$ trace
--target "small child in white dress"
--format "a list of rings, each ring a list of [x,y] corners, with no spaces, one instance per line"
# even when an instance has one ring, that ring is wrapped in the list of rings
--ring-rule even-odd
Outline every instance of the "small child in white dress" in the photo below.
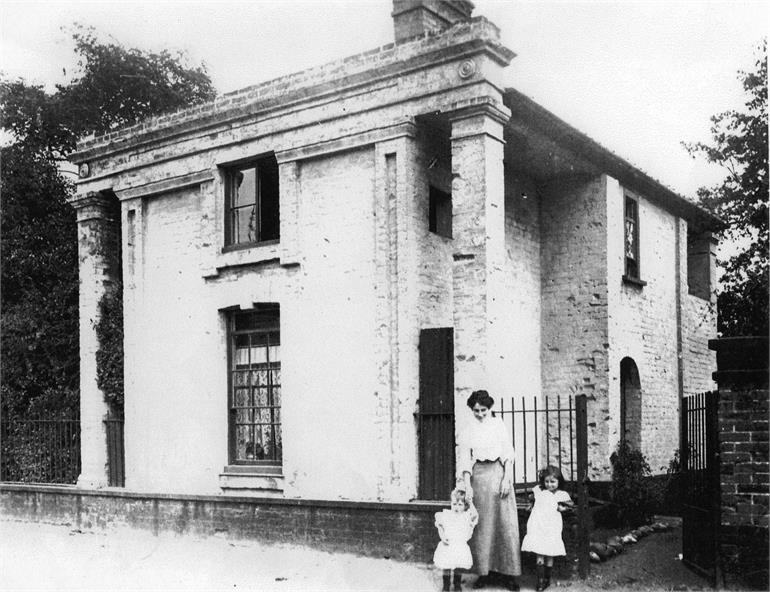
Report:
[[[470,569],[473,564],[471,552],[468,542],[478,521],[478,512],[462,490],[456,489],[450,493],[451,509],[435,513],[435,524],[441,539],[434,553],[433,561],[436,566],[443,570],[443,591],[449,591],[451,577],[454,591],[461,590],[461,574],[455,570],[460,569]]]
[[[527,531],[522,543],[521,550],[535,553],[536,557],[538,581],[536,590],[541,591],[547,588],[550,584],[551,571],[554,557],[567,554],[562,539],[563,523],[561,513],[574,506],[569,494],[565,490],[565,483],[561,471],[556,467],[548,465],[540,474],[540,485],[533,488],[534,500],[534,506],[527,523]]]

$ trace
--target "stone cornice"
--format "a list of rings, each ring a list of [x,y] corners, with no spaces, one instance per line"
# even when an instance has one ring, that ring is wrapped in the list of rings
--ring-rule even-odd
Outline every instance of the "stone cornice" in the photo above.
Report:
[[[171,178],[164,179],[122,190],[116,191],[116,195],[121,201],[169,192],[204,183],[213,180],[215,174],[210,170],[203,170]]]
[[[79,145],[79,150],[71,155],[72,163],[79,163],[163,140],[167,141],[196,131],[230,125],[238,121],[280,110],[302,109],[327,96],[338,95],[400,77],[412,72],[473,55],[484,54],[500,65],[507,65],[515,54],[499,43],[499,30],[492,24],[481,17],[467,23],[462,23],[440,34],[426,36],[403,44],[390,45],[336,62],[222,96],[209,103],[169,115],[151,119],[141,124],[103,136],[84,140]]]
[[[400,137],[415,137],[417,130],[416,124],[412,121],[407,121],[391,126],[348,136],[297,148],[276,152],[276,158],[279,163],[283,163],[315,157],[320,155],[352,149]]]

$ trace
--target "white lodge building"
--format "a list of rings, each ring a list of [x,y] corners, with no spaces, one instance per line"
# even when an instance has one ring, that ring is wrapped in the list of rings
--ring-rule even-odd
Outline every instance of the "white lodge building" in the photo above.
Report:
[[[517,92],[503,87],[503,71],[515,55],[499,42],[499,29],[482,17],[472,18],[470,1],[394,0],[395,44],[219,97],[214,101],[81,143],[72,160],[81,167],[77,198],[80,252],[82,487],[106,485],[105,404],[96,383],[94,324],[100,299],[122,273],[125,341],[125,487],[140,492],[274,496],[305,499],[403,502],[421,498],[419,476],[452,469],[452,433],[470,420],[465,401],[472,389],[485,388],[497,399],[588,395],[590,476],[607,478],[610,457],[623,431],[659,472],[679,446],[679,397],[711,388],[715,360],[706,343],[715,334],[713,218]],[[418,431],[421,385],[440,399],[450,439],[421,444]],[[120,237],[121,266],[113,263],[116,231]],[[431,447],[430,462],[421,459],[420,445]]]

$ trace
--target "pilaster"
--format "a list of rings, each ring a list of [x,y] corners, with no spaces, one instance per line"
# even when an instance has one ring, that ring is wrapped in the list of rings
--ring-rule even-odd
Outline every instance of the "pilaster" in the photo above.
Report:
[[[77,213],[79,270],[80,369],[81,474],[76,485],[85,488],[99,488],[108,485],[106,438],[104,420],[109,412],[102,390],[97,386],[97,370],[96,355],[99,348],[96,329],[100,317],[99,304],[103,296],[112,286],[119,268],[116,233],[120,228],[116,198],[109,192],[96,192],[80,196],[71,202]]]
[[[498,400],[502,385],[497,384],[502,373],[498,371],[501,324],[496,322],[504,312],[499,296],[503,286],[500,270],[504,264],[505,246],[504,240],[505,222],[504,206],[503,127],[509,116],[508,110],[492,102],[468,106],[451,114],[452,187],[454,252],[453,257],[453,298],[456,409],[462,409],[471,390],[485,388]],[[457,430],[463,430],[463,414],[458,413]]]

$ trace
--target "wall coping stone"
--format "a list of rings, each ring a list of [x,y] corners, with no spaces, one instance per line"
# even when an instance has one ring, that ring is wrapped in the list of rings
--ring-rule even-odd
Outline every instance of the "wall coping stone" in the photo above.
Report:
[[[769,338],[765,336],[745,336],[714,339],[709,340],[709,348],[717,353],[717,372],[713,372],[713,378],[722,389],[731,386],[738,387],[759,388],[768,386],[768,346]]]
[[[142,492],[119,488],[84,489],[71,485],[58,485],[15,483],[0,483],[0,492],[19,492],[61,494],[77,496],[100,496],[118,498],[147,500],[190,501],[231,504],[251,504],[305,507],[327,507],[416,512],[438,511],[449,507],[449,502],[415,500],[408,502],[392,502],[314,499],[220,495],[185,494],[177,493],[158,493]]]

